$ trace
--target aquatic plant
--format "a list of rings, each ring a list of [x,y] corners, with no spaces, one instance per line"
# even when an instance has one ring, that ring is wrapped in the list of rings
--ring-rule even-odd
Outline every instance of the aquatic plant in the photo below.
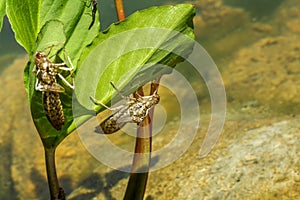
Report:
[[[192,20],[196,10],[189,4],[181,4],[174,6],[167,6],[155,7],[134,13],[126,19],[123,8],[122,1],[116,1],[116,6],[120,22],[111,25],[108,29],[101,32],[97,5],[94,0],[79,1],[69,0],[58,1],[48,0],[25,1],[15,0],[0,1],[0,29],[2,25],[2,18],[6,14],[14,31],[16,40],[28,52],[29,60],[24,71],[24,80],[33,121],[44,146],[48,181],[51,199],[65,199],[64,191],[60,186],[56,173],[55,158],[55,150],[62,141],[78,127],[105,108],[100,105],[94,106],[89,99],[91,94],[104,103],[110,102],[113,95],[109,87],[111,82],[117,83],[121,90],[127,86],[127,93],[135,93],[135,95],[143,95],[142,86],[149,81],[156,80],[151,86],[151,95],[157,90],[160,76],[168,72],[163,68],[155,67],[157,63],[173,67],[191,52],[194,37]],[[147,153],[147,158],[134,157],[132,171],[124,199],[142,199],[145,191],[148,172],[138,173],[140,168],[149,168],[151,148],[151,126],[144,126],[150,123],[149,117],[138,126],[137,135],[144,135],[137,138],[135,153]],[[51,83],[47,82],[47,77],[43,76],[39,77],[41,71],[37,70],[36,52],[41,52],[45,54],[48,60],[40,62],[41,68],[46,66],[55,71],[54,75],[46,70],[45,75],[53,79]],[[55,66],[71,67],[72,62],[74,66],[74,72],[69,73],[57,72]],[[62,77],[69,83],[75,78],[75,90],[66,86],[66,82],[61,81]],[[53,92],[50,88],[55,85],[59,85],[64,89],[45,95],[45,92]],[[45,90],[38,90],[36,85],[38,80],[44,84]],[[136,49],[132,47],[140,43],[143,48]],[[173,32],[185,35],[185,40]],[[60,126],[54,126],[55,120],[59,122]],[[177,54],[171,53],[177,48]],[[56,119],[57,112],[61,117]],[[146,47],[149,41],[151,45]],[[59,73],[60,79],[56,78]]]

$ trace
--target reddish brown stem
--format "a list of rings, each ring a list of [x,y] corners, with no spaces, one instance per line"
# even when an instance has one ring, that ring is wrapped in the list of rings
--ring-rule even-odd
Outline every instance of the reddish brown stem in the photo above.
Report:
[[[144,196],[147,182],[151,159],[152,143],[152,123],[151,119],[153,119],[154,108],[150,109],[148,117],[144,121],[140,123],[137,130],[137,134],[134,159],[131,172],[126,191],[124,198],[124,200],[142,200]],[[160,77],[155,82],[151,84],[150,95],[152,95],[158,89]],[[144,96],[143,88],[141,88],[134,94],[135,98],[138,98],[137,92],[140,96]]]
[[[132,168],[125,195],[123,200],[142,200],[144,196],[146,188],[150,163],[151,159],[152,143],[152,125],[151,120],[153,116],[154,109],[152,108],[149,112],[149,114],[145,120],[138,125],[136,142],[135,151],[135,155],[133,161]],[[118,21],[123,21],[126,17],[124,10],[123,1],[121,0],[115,0],[115,5],[118,17]],[[150,95],[157,91],[159,84],[159,78],[156,82],[151,84]],[[142,87],[134,94],[135,98],[138,98],[137,92],[140,96],[144,96],[143,88]]]
[[[152,116],[147,116],[147,118],[142,122],[138,124],[137,134],[135,150],[135,154],[133,162],[133,167],[131,173],[138,173],[141,169],[142,168],[147,168],[143,171],[148,171],[148,169],[150,162],[150,156],[152,148],[151,146],[152,138],[152,125],[151,120]],[[134,95],[135,98],[138,98],[137,92],[140,96],[144,96],[143,88],[140,88]]]
[[[124,9],[123,0],[115,0],[115,5],[118,18],[118,21],[121,21],[125,19],[126,17]]]

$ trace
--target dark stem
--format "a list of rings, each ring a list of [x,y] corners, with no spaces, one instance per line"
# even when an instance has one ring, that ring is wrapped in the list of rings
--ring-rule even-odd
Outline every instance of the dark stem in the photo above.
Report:
[[[45,150],[45,155],[46,167],[48,182],[50,193],[51,200],[65,200],[65,194],[62,188],[60,188],[57,176],[55,162],[55,152],[56,148],[44,148]]]
[[[115,0],[115,5],[118,18],[118,21],[121,21],[125,19],[126,18],[124,9],[123,0]]]
[[[131,173],[129,179],[124,198],[124,200],[142,200],[144,196],[146,188],[151,157],[152,143],[152,125],[151,120],[153,116],[154,108],[152,108],[149,113],[148,117],[142,122],[138,124],[136,144],[135,149],[135,153],[133,161]],[[124,9],[123,0],[115,0],[116,11],[118,17],[118,21],[123,21],[126,17]],[[160,78],[158,78],[155,83],[152,83],[151,85],[150,96],[158,89],[159,83]],[[136,92],[143,97],[144,94],[143,89],[141,88]],[[135,98],[138,98],[138,94],[134,93]]]
[[[132,168],[124,198],[124,200],[142,200],[144,196],[146,188],[149,171],[150,164],[151,160],[152,142],[152,124],[151,120],[153,117],[154,107],[149,112],[148,117],[142,122],[138,125],[136,142],[135,151]],[[157,79],[156,82],[151,84],[150,95],[151,95],[158,89],[159,83],[159,79]],[[136,92],[142,96],[144,95],[142,87]],[[137,98],[136,94],[133,95]]]
[[[146,119],[140,125],[137,130],[138,134],[136,141],[135,154],[134,158],[131,172],[126,191],[124,198],[124,200],[141,200],[143,199],[146,188],[146,187],[148,176],[149,167],[151,158],[151,146],[152,142],[150,123],[148,126],[146,125],[149,121],[148,120],[150,119]]]

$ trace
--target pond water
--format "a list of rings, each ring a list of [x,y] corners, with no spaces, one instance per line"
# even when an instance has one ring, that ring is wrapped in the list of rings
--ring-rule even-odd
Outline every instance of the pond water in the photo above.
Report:
[[[226,121],[219,141],[212,152],[204,159],[199,159],[199,149],[209,126],[211,114],[211,103],[210,94],[202,77],[186,62],[175,67],[190,83],[196,94],[200,108],[201,117],[199,126],[191,126],[187,121],[183,125],[183,132],[198,131],[192,143],[180,158],[167,167],[150,173],[145,199],[295,199],[300,199],[300,145],[299,141],[300,133],[299,121],[300,99],[300,0],[197,0],[186,2],[194,4],[198,12],[194,19],[196,39],[213,59],[219,69],[226,91],[227,101]],[[23,83],[23,70],[27,62],[26,52],[16,42],[6,19],[0,37],[0,79],[2,87],[0,94],[1,125],[0,140],[0,199],[48,199],[49,194],[46,179],[42,145],[32,122]],[[82,143],[77,133],[72,133],[57,149],[57,169],[61,185],[67,193],[68,199],[123,199],[129,174],[109,168],[95,159]],[[180,110],[174,94],[167,88],[162,88],[160,107],[158,113],[167,114],[166,124],[160,133],[153,138],[153,149],[157,150],[162,148],[172,140],[179,129],[180,117]],[[129,0],[124,2],[127,16],[135,11],[157,5],[181,3],[187,1]],[[113,1],[99,1],[99,6],[102,30],[108,27],[116,18]],[[120,133],[109,136],[110,141],[119,147],[130,151],[134,145],[133,137]],[[189,99],[186,89],[179,91]],[[161,157],[157,156],[153,160],[158,164]],[[82,127],[79,131],[84,133],[88,128]],[[166,156],[173,156],[171,152]],[[177,141],[180,146],[181,141]]]

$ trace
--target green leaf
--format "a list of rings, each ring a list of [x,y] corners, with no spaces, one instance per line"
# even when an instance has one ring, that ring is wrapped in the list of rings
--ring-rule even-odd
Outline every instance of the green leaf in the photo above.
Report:
[[[37,42],[38,46],[36,48],[37,51],[42,51],[47,50],[49,54],[48,57],[50,57],[55,56],[60,49],[62,49],[63,45],[66,41],[66,37],[64,33],[63,25],[60,21],[54,20],[46,23],[40,32],[39,37],[38,35]],[[30,103],[31,101],[31,97],[35,90],[35,82],[36,77],[34,73],[32,73],[32,71],[34,67],[34,63],[33,61],[28,63],[24,71],[24,82],[25,88],[28,94],[29,100]],[[51,32],[55,28],[56,32]],[[30,60],[33,60],[33,55],[32,55]],[[50,51],[49,53],[50,49],[49,47],[51,47],[51,53]]]
[[[40,6],[38,21],[36,28],[36,38],[34,44],[29,43],[30,55],[30,60],[25,70],[24,77],[27,90],[33,119],[43,142],[46,147],[55,147],[78,126],[93,115],[90,110],[95,108],[89,99],[89,95],[94,96],[103,102],[107,102],[111,100],[113,90],[109,84],[110,80],[116,83],[120,89],[127,85],[130,80],[134,79],[141,85],[141,81],[136,78],[137,73],[142,76],[149,75],[142,82],[147,81],[164,72],[165,68],[153,67],[158,63],[174,66],[191,52],[194,37],[192,19],[195,14],[194,8],[190,5],[165,6],[152,8],[137,12],[124,21],[113,25],[106,31],[100,34],[94,39],[99,29],[99,23],[96,22],[92,29],[87,30],[92,18],[88,13],[91,8],[81,1],[44,1]],[[53,128],[46,116],[43,108],[42,93],[35,90],[35,75],[31,72],[34,67],[33,54],[36,50],[42,50],[54,44],[58,45],[49,56],[53,55],[52,62],[67,61],[60,48],[64,46],[73,63],[77,67],[76,76],[76,86],[75,93],[78,99],[74,98],[72,107],[72,91],[66,88],[66,93],[60,93],[65,119],[65,124],[59,132]],[[80,57],[83,48],[92,42],[93,42]],[[79,117],[77,122],[72,121],[74,114]],[[97,106],[95,111],[99,112],[102,108]],[[64,43],[61,47],[59,43]]]
[[[90,30],[88,28],[92,20],[91,9],[84,1],[63,0],[63,1],[44,0],[39,6],[35,5],[36,10],[31,12],[36,13],[32,18],[37,21],[37,25],[31,27],[35,27],[35,34],[31,34],[28,32],[16,31],[20,29],[16,19],[25,14],[15,13],[11,14],[10,22],[19,28],[14,28],[16,35],[22,36],[19,38],[30,38],[30,40],[22,40],[22,44],[29,53],[30,59],[24,71],[24,81],[27,92],[33,120],[43,142],[45,147],[55,147],[72,131],[68,131],[68,127],[73,120],[72,109],[72,90],[69,88],[57,78],[60,84],[65,88],[66,92],[64,93],[60,93],[60,97],[63,107],[65,119],[65,124],[59,132],[51,125],[46,116],[43,105],[42,92],[35,90],[36,75],[32,72],[35,66],[33,59],[36,51],[42,51],[46,53],[52,62],[66,62],[70,68],[70,64],[67,58],[69,56],[76,69],[77,62],[82,51],[85,47],[92,42],[99,32],[100,26],[98,18],[96,18],[94,25]],[[68,82],[72,82],[71,78],[67,77]],[[70,74],[63,74],[64,78]],[[96,17],[100,16],[97,12]],[[29,7],[34,9],[34,6]]]
[[[38,15],[40,8],[41,0],[29,1],[30,0],[25,1],[15,0],[7,0],[7,15],[11,24],[12,28],[15,33],[15,35],[17,42],[25,48],[27,52],[31,52],[30,51],[35,43],[35,41],[38,31]]]
[[[108,103],[115,92],[109,83],[111,81],[116,84],[119,89],[123,89],[126,85],[129,89],[123,93],[130,94],[138,87],[169,70],[156,64],[159,63],[173,67],[180,62],[191,53],[194,42],[193,25],[192,19],[195,14],[195,10],[192,5],[186,4],[180,4],[175,6],[167,6],[155,7],[134,13],[125,20],[119,23],[114,24],[107,30],[97,36],[92,45],[88,47],[80,59],[81,61],[76,76],[76,85],[75,92],[77,100],[88,110],[95,110],[97,113],[104,109],[102,106],[95,106],[88,97],[92,96],[101,102]],[[90,112],[76,118],[76,124],[79,125],[89,118]]]
[[[6,13],[6,0],[1,0],[0,3],[0,32],[1,32],[3,24],[3,19]]]
[[[52,127],[45,114],[42,97],[42,92],[35,90],[36,75],[32,72],[35,66],[34,62],[32,61],[27,64],[24,73],[24,79],[25,85],[28,95],[31,111],[32,117],[39,134],[45,146],[52,147],[56,146],[57,141],[56,140],[58,133],[58,131]],[[47,58],[53,58],[54,61],[56,53],[62,48],[64,43],[65,43],[66,39],[64,32],[63,24],[59,21],[54,20],[52,21],[48,21],[43,28],[42,28],[37,41],[39,42],[36,50],[44,50],[52,45],[56,45],[52,49],[50,48],[46,49],[45,53],[50,53]],[[56,32],[52,33],[53,28],[55,28]],[[30,60],[33,60],[33,55],[32,55]]]
[[[66,46],[68,52],[76,64],[80,54],[81,54],[81,49],[91,42],[98,33],[100,26],[98,18],[98,12],[97,14],[94,26],[89,31],[88,28],[92,19],[91,12],[91,6],[89,7],[85,1],[81,0],[35,0],[33,1],[7,0],[7,14],[13,29],[17,42],[25,48],[27,52],[31,55],[36,51],[36,39],[42,27],[49,21],[56,20],[61,21],[64,25],[64,31],[67,39]],[[53,28],[52,32],[55,33],[57,29]]]
[[[40,17],[41,24],[39,25],[43,26],[47,21],[53,20],[57,20],[61,21],[64,25],[64,29],[67,40],[65,46],[65,48],[68,54],[72,59],[73,64],[76,66],[78,60],[82,50],[86,45],[90,44],[99,32],[100,28],[99,17],[98,11],[96,14],[96,18],[94,26],[89,30],[88,28],[92,20],[92,14],[91,16],[92,9],[89,4],[89,0],[83,1],[85,0],[44,0],[42,6]]]

